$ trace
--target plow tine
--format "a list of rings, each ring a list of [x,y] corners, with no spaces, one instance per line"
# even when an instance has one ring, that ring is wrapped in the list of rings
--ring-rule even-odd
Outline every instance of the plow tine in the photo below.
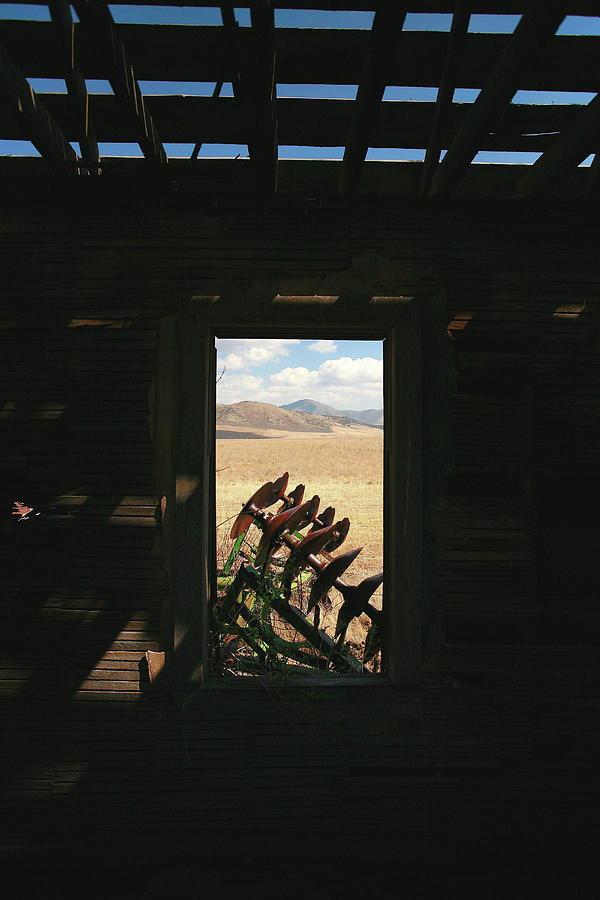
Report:
[[[234,642],[224,649],[227,665],[222,669],[233,674],[265,674],[291,658],[305,666],[321,667],[341,672],[378,672],[381,667],[380,655],[384,641],[384,615],[370,600],[383,582],[383,573],[364,578],[358,585],[348,584],[342,577],[362,551],[362,547],[332,556],[346,539],[350,528],[350,518],[335,519],[335,508],[329,506],[319,514],[320,498],[316,495],[305,501],[305,485],[299,484],[287,493],[289,476],[286,471],[280,478],[264,484],[244,503],[231,528],[232,544],[229,555],[217,579],[218,594],[212,614],[211,627],[218,666],[220,643],[233,636],[244,643],[239,653],[233,652]],[[364,613],[370,620],[370,626],[358,629],[365,641],[358,657],[355,643],[345,643],[350,622]],[[278,623],[277,615],[304,638],[300,645],[280,639],[270,623]],[[334,623],[326,619],[323,631],[320,626],[323,611],[333,609],[328,594],[333,587],[341,593],[341,602]],[[246,535],[252,523],[261,535],[258,544]],[[266,510],[278,503],[275,513]]]
[[[305,512],[298,520],[290,530],[300,530],[304,528],[309,524],[316,520],[317,515],[320,502],[320,499],[316,494],[302,506],[307,508]]]
[[[313,584],[309,600],[308,613],[316,606],[334,585],[335,581],[346,571],[362,550],[362,548],[347,552],[334,559],[325,566]]]
[[[327,507],[323,512],[319,514],[311,531],[315,531],[321,528],[325,528],[333,523],[335,516],[335,509],[332,507]]]
[[[350,529],[350,522],[348,518],[344,518],[336,523],[334,530],[334,538],[323,548],[327,552],[332,552],[340,547],[345,541]]]
[[[293,491],[283,498],[283,503],[277,512],[279,513],[301,504],[304,496],[305,486],[300,484],[295,487]]]
[[[297,544],[291,553],[285,568],[282,582],[282,586],[286,595],[290,590],[293,579],[300,569],[307,564],[308,558],[311,554],[314,558],[321,551],[324,544],[329,540],[333,526],[330,526],[310,533]],[[313,568],[320,563],[316,558],[311,561],[313,564]]]
[[[340,608],[335,630],[335,637],[343,637],[351,619],[366,611],[369,599],[382,583],[384,578],[383,573],[365,578],[359,585],[344,585],[339,587],[345,601]]]
[[[313,529],[306,537],[302,539],[293,552],[294,556],[304,559],[310,554],[317,555],[329,539],[334,527],[330,525],[315,531]]]
[[[289,479],[289,473],[285,472],[282,476],[273,483],[273,486],[276,497],[273,501],[274,502],[279,499],[282,499],[285,495]]]
[[[262,510],[272,505],[280,499],[285,491],[289,477],[288,473],[284,473],[281,477],[274,482],[268,482],[261,486],[249,499],[244,505],[241,511],[238,515],[231,529],[230,538],[235,539],[246,532],[254,520],[254,516],[247,511],[251,505],[258,510]]]
[[[316,499],[318,508],[318,497],[314,497],[312,500],[273,516],[265,522],[255,561],[255,566],[259,567],[267,560],[281,532],[285,530],[293,531],[310,512]]]

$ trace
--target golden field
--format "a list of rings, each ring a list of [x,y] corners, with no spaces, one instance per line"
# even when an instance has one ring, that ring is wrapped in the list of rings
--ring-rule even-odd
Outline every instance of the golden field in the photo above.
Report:
[[[218,547],[226,546],[233,519],[245,501],[266,481],[273,481],[288,470],[290,491],[299,483],[306,485],[305,500],[316,494],[320,497],[320,508],[335,506],[337,519],[348,517],[352,526],[342,550],[347,550],[362,546],[363,551],[343,576],[345,581],[355,584],[365,577],[382,571],[383,565],[383,432],[373,434],[374,429],[365,429],[366,433],[320,435],[296,433],[283,437],[225,439],[217,440],[217,493],[216,506]],[[380,606],[381,592],[372,599]]]

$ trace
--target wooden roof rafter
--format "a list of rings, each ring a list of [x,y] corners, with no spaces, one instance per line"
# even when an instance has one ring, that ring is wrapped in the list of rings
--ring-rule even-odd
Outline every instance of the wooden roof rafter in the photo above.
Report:
[[[250,6],[253,42],[253,48],[249,57],[245,59],[239,90],[244,98],[246,110],[250,117],[248,146],[250,159],[254,162],[261,187],[269,193],[276,190],[277,178],[278,146],[277,130],[275,68],[276,57],[275,44],[274,7],[272,0],[255,0]]]
[[[146,159],[155,163],[166,163],[167,157],[155,125],[146,105],[132,65],[129,60],[125,46],[119,35],[110,10],[105,0],[72,0],[82,25],[94,34],[95,39],[103,46],[109,68],[108,79],[115,95],[136,123],[137,129],[137,140]]]
[[[455,88],[455,82],[456,62],[463,45],[463,40],[469,26],[470,14],[463,3],[453,13],[452,23],[448,41],[448,45],[444,67],[437,96],[429,140],[426,150],[419,192],[422,196],[427,194],[433,173],[438,164],[442,145],[442,129],[448,120]]]
[[[550,188],[570,171],[575,168],[591,153],[597,150],[600,139],[600,93],[580,111],[569,127],[560,132],[554,139],[551,145],[531,167],[518,183],[516,190],[516,196],[521,198],[539,196]],[[595,165],[589,175],[592,186],[597,176],[597,169]]]
[[[377,9],[381,4],[381,0],[372,0],[368,3],[364,0],[301,0],[277,0],[276,9],[341,11],[367,11]],[[472,14],[520,15],[524,8],[524,0],[476,0],[468,5]],[[218,5],[214,0],[111,0],[111,5],[135,5],[148,6],[213,8]],[[454,13],[456,4],[454,0],[416,0],[411,0],[410,11],[416,13]],[[598,16],[598,7],[597,0],[570,0],[569,14],[579,16]],[[29,3],[46,5],[47,0],[28,0]]]
[[[49,0],[49,6],[52,19],[55,25],[65,62],[65,79],[71,104],[79,125],[79,141],[81,156],[88,173],[96,175],[99,171],[99,151],[93,127],[89,115],[89,100],[85,80],[76,59],[75,29],[70,6],[67,0]]]
[[[223,29],[229,49],[227,66],[237,107],[239,111],[249,155],[256,177],[258,187],[270,194],[276,190],[278,156],[275,69],[275,36],[274,9],[272,0],[254,0],[250,7],[251,21],[249,40],[241,41],[239,37],[239,28],[232,3],[220,3]]]
[[[347,195],[356,191],[369,146],[369,139],[372,134],[376,124],[386,85],[385,69],[387,57],[394,52],[394,46],[399,40],[407,10],[404,6],[396,6],[393,2],[380,7],[375,14],[362,74],[355,101],[356,107],[346,143],[340,178],[340,193]]]
[[[77,170],[77,155],[66,138],[60,126],[48,111],[17,66],[0,43],[0,97],[6,105],[13,118],[17,121],[43,158],[55,168],[75,174]]]
[[[433,175],[428,196],[445,196],[449,194],[463,175],[479,149],[481,137],[489,132],[521,85],[519,81],[523,72],[539,59],[543,46],[555,33],[565,15],[564,3],[560,3],[555,0],[535,0],[521,19],[509,41],[498,58],[488,79],[473,104],[469,114],[451,143],[444,158]]]

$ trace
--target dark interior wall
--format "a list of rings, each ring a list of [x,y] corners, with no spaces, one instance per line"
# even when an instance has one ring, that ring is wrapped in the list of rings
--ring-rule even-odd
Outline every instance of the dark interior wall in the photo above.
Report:
[[[590,207],[468,203],[340,206],[289,200],[269,209],[239,203],[204,205],[180,184],[155,194],[131,185],[79,187],[12,186],[0,222],[3,387],[2,424],[4,620],[0,691],[6,728],[1,751],[6,839],[49,849],[76,840],[177,829],[187,834],[286,829],[307,838],[318,828],[332,837],[358,830],[365,860],[376,859],[379,834],[394,840],[395,853],[419,840],[460,861],[466,847],[489,847],[510,835],[535,858],[574,834],[581,851],[596,816],[600,620],[595,565],[600,390],[597,229]],[[442,639],[427,657],[418,698],[375,691],[214,693],[192,698],[182,711],[160,690],[140,690],[140,663],[145,650],[161,648],[161,606],[168,588],[156,548],[156,504],[149,418],[157,356],[158,320],[195,292],[245,291],[255,278],[289,291],[297,278],[369,265],[372,258],[388,258],[402,274],[405,294],[445,290],[457,385],[450,407],[455,456],[442,505]],[[30,501],[43,515],[18,525],[8,514],[13,500]]]

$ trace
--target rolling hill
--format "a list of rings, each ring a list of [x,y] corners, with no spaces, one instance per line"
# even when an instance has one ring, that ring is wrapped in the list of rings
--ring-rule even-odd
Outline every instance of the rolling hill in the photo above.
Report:
[[[281,405],[281,409],[315,414],[321,416],[344,417],[372,427],[382,427],[384,420],[384,409],[351,410],[339,410],[325,404],[309,399],[303,399],[289,404]]]
[[[243,401],[233,404],[216,404],[216,420],[217,438],[241,436],[246,433],[257,437],[275,432],[320,434],[324,435],[364,433],[370,430],[362,423],[340,414],[332,415],[321,415],[301,410],[290,410],[270,404],[252,401]]]

